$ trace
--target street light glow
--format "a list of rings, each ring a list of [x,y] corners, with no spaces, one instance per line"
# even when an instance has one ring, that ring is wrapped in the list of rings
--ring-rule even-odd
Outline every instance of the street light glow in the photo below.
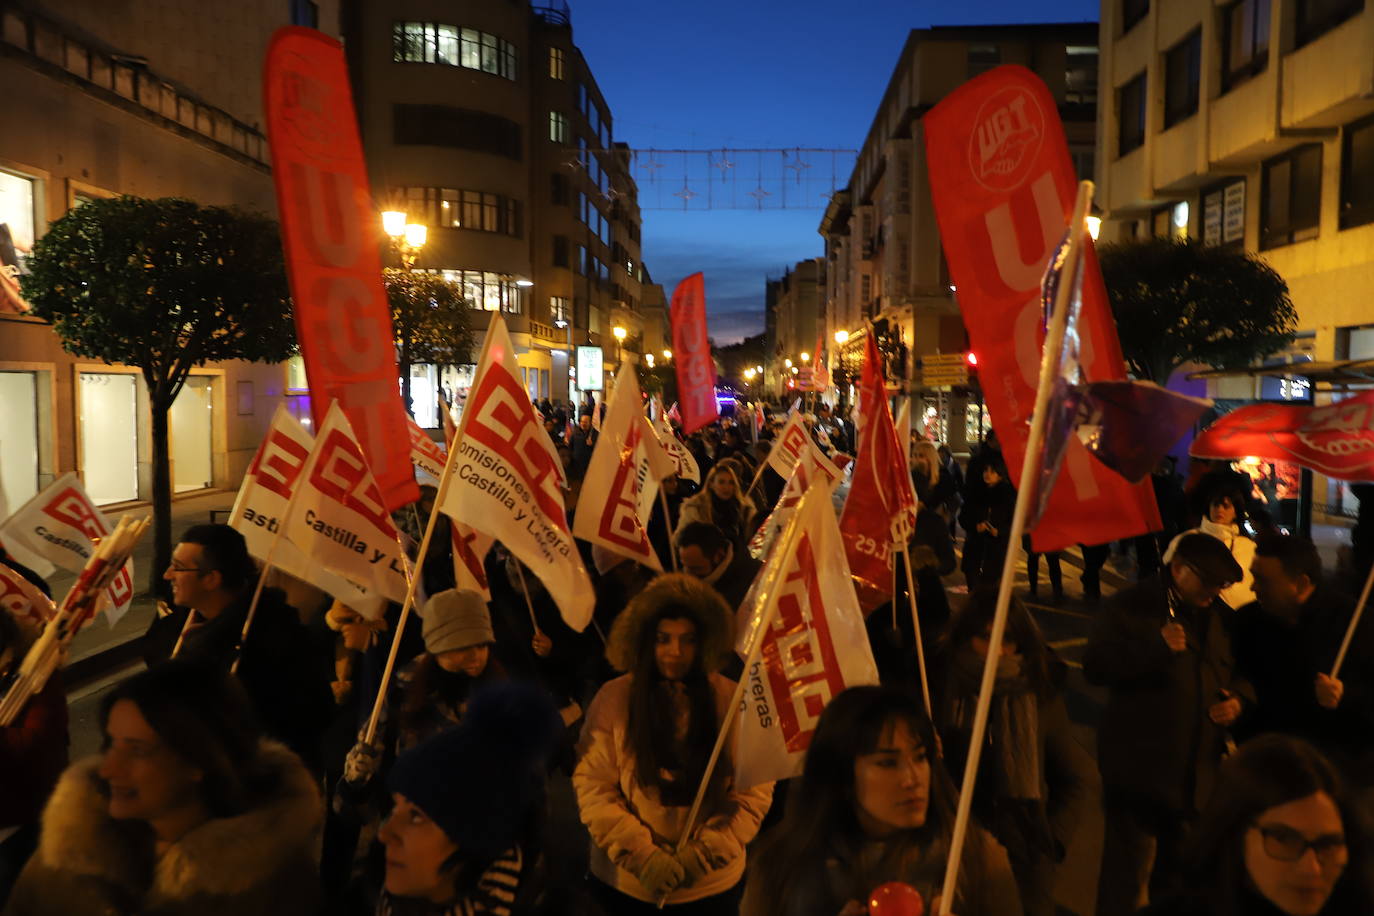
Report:
[[[619,341],[624,341],[628,335],[626,329],[622,326],[617,325],[613,327],[612,332],[613,336]]]
[[[651,353],[646,353],[645,356],[646,365],[651,369],[654,368],[655,362],[655,356]]]
[[[1088,216],[1086,219],[1088,233],[1095,242],[1098,238],[1102,221],[1100,217],[1094,216]]]
[[[415,248],[420,248],[425,244],[427,237],[427,227],[423,224],[413,223],[405,224],[403,232],[406,245]]]
[[[810,361],[810,354],[807,352],[802,352],[800,355],[800,360],[804,363]]]
[[[785,358],[784,363],[785,367],[789,368],[793,368],[793,361],[789,358]]]
[[[842,329],[836,331],[834,334],[834,340],[839,345],[844,345],[848,340],[850,335],[847,330]]]
[[[671,360],[673,355],[671,349],[664,349],[662,352],[665,360]]]
[[[745,370],[744,375],[747,380],[752,381],[756,374],[754,367],[750,367]]]
[[[515,286],[522,288],[528,288],[533,286],[534,284],[532,280],[522,278],[515,281]]]
[[[390,210],[381,212],[382,223],[384,232],[393,238],[400,238],[406,232],[406,212]]]

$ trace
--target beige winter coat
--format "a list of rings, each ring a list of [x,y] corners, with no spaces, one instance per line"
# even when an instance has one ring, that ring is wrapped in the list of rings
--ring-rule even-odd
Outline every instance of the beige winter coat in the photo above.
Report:
[[[629,896],[648,902],[657,902],[635,876],[656,849],[672,850],[679,839],[689,808],[663,806],[656,788],[641,786],[635,778],[635,766],[626,739],[632,676],[624,675],[605,684],[588,708],[579,748],[579,761],[573,776],[581,817],[592,838],[591,871],[598,879]],[[745,866],[745,846],[755,835],[772,799],[772,784],[734,792],[729,797],[736,810],[731,814],[699,819],[692,836],[703,843],[717,867],[694,884],[677,890],[667,897],[667,904],[685,903],[728,891],[741,879]],[[723,677],[711,675],[720,713],[725,713],[735,686]]]
[[[233,817],[215,818],[188,832],[157,860],[151,831],[144,822],[114,820],[108,816],[108,800],[97,772],[99,757],[78,762],[65,771],[44,812],[39,848],[19,877],[4,913],[8,916],[227,916],[237,914],[294,916],[316,912],[320,886],[312,855],[322,815],[321,800],[307,771],[294,754],[279,744],[264,741],[259,760],[266,773],[264,791],[247,812]]]

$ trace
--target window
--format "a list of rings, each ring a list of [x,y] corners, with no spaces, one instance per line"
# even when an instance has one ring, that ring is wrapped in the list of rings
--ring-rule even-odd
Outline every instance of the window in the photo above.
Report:
[[[555,47],[549,47],[549,78],[562,81],[565,77],[565,54],[562,48]]]
[[[549,138],[552,142],[561,143],[567,143],[569,138],[569,128],[568,119],[562,114],[552,110],[549,114]]]
[[[517,78],[517,53],[514,45],[494,35],[474,29],[428,22],[396,22],[393,26],[393,60],[397,62],[440,64],[481,71],[513,81]]]
[[[1364,9],[1364,0],[1296,0],[1296,44],[1298,48],[1312,41],[1351,18]]]
[[[319,15],[318,3],[307,0],[290,0],[290,20],[292,25],[318,29]]]
[[[521,312],[519,287],[514,276],[487,271],[473,270],[445,270],[438,271],[445,280],[459,284],[464,298],[470,302],[473,308],[489,311],[499,311],[509,314],[517,314]]]
[[[1271,0],[1241,0],[1223,10],[1222,29],[1222,92],[1227,91],[1266,69],[1268,60]]]
[[[1316,143],[1298,147],[1263,164],[1260,248],[1270,248],[1317,237],[1319,230],[1322,157],[1322,144]]]
[[[21,269],[19,261],[27,255],[35,242],[35,182],[30,178],[7,171],[0,171],[0,237],[6,237],[13,245],[0,245],[0,269],[9,271],[12,275]]]
[[[1118,156],[1123,156],[1144,144],[1146,120],[1146,75],[1142,72],[1118,90]]]
[[[1165,101],[1164,124],[1166,129],[1196,113],[1198,109],[1200,70],[1201,29],[1195,29],[1190,35],[1166,53],[1165,62]]]
[[[490,153],[518,161],[522,159],[520,125],[501,116],[442,105],[396,104],[393,108],[394,142],[398,145],[437,145]]]
[[[1152,213],[1152,232],[1155,237],[1184,240],[1188,239],[1188,228],[1190,209],[1188,201],[1180,201],[1156,210]]]
[[[565,326],[570,319],[571,311],[571,306],[568,298],[555,296],[550,298],[550,317],[556,326]]]
[[[552,205],[567,206],[569,199],[569,182],[567,177],[559,172],[551,172],[550,199]]]
[[[1000,65],[1001,61],[1000,48],[994,44],[969,44],[967,54],[967,76],[971,79]]]
[[[569,267],[569,242],[567,236],[555,235],[552,240],[552,260],[553,266],[565,268]]]
[[[409,187],[400,191],[406,202],[406,212],[427,225],[442,228],[458,228],[520,237],[519,201],[505,196],[476,190],[463,190],[443,188]]]
[[[1202,239],[1205,245],[1226,245],[1236,247],[1244,246],[1246,184],[1244,179],[1230,179],[1202,191]]]
[[[1122,33],[1129,31],[1135,24],[1145,18],[1149,10],[1149,0],[1122,0]]]
[[[1066,86],[1065,103],[1070,104],[1096,104],[1097,98],[1099,55],[1098,47],[1093,46],[1071,46],[1066,46]]]
[[[1374,222],[1374,116],[1346,126],[1343,131],[1341,168],[1340,227],[1344,229]]]

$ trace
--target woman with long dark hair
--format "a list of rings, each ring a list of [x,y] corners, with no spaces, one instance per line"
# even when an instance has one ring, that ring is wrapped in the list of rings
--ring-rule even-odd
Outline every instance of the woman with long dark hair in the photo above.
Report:
[[[942,888],[958,797],[937,756],[934,731],[917,698],[889,687],[853,687],[837,695],[824,710],[810,744],[801,777],[791,790],[784,820],[765,837],[750,876],[741,913],[748,916],[861,916],[870,892],[881,884],[898,880],[914,886],[931,909]],[[1013,875],[1003,849],[978,826],[970,824],[952,911],[963,916],[1015,916],[1022,912]]]
[[[704,803],[685,845],[677,848],[692,801],[702,779],[725,710],[733,694],[733,684],[715,673],[732,649],[732,614],[713,588],[687,575],[671,574],[658,577],[617,616],[607,644],[607,658],[615,668],[628,673],[603,685],[587,710],[573,782],[582,819],[590,832],[592,890],[609,914],[657,913],[656,904],[665,900],[667,910],[706,914],[735,914],[745,862],[745,845],[753,838],[771,800],[771,784],[739,792],[732,784],[733,763],[724,754],[713,771]]]
[[[973,805],[974,814],[1008,852],[1026,916],[1054,916],[1054,873],[1099,783],[1094,762],[1073,735],[1061,691],[1067,667],[1051,651],[1023,603],[1013,595],[999,657],[987,733]],[[941,693],[937,713],[950,769],[963,772],[997,601],[997,588],[977,588],[965,606],[951,621],[937,653],[948,669],[934,688]]]
[[[1149,906],[1141,916],[1363,916],[1374,912],[1374,875],[1369,828],[1356,810],[1335,768],[1312,746],[1292,736],[1266,735],[1245,743],[1221,768],[1213,795],[1192,831],[1184,851],[1183,890],[1177,897]]]

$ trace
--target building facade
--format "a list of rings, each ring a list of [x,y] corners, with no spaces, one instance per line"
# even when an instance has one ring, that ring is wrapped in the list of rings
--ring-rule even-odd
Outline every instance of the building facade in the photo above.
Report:
[[[816,345],[825,338],[825,319],[827,264],[824,258],[818,257],[798,262],[779,278],[766,281],[765,351],[772,354],[765,367],[765,388],[770,396],[788,399],[803,372],[813,367],[820,354]]]
[[[129,194],[150,197],[178,196],[275,215],[276,207],[261,110],[261,63],[271,33],[294,22],[338,35],[339,14],[337,1],[249,0],[228,7],[164,3],[108,4],[78,0],[7,3],[0,13],[0,73],[7,88],[6,130],[0,140],[0,214],[18,257],[3,256],[9,270],[23,272],[23,255],[52,222],[89,198]],[[12,509],[66,471],[77,471],[98,504],[151,499],[151,443],[147,391],[137,369],[69,356],[48,324],[0,306],[0,483]],[[290,366],[232,362],[194,369],[171,413],[172,478],[175,492],[237,485],[275,410],[293,383]]]
[[[1374,358],[1374,316],[1365,297],[1374,285],[1374,10],[1362,0],[1236,0],[1224,3],[1194,3],[1187,0],[1104,0],[1102,7],[1102,116],[1099,123],[1099,203],[1105,212],[1101,238],[1111,241],[1155,235],[1192,238],[1255,252],[1285,279],[1298,314],[1299,339],[1278,361]],[[1306,380],[1233,378],[1210,382],[1209,395],[1222,399],[1307,398]],[[1315,502],[1334,511],[1350,503],[1342,485],[1317,478]]]
[[[1092,23],[1003,26],[939,27],[911,32],[880,103],[847,187],[832,198],[820,223],[827,265],[824,310],[826,356],[843,398],[847,382],[858,375],[869,328],[877,334],[890,382],[914,398],[913,418],[924,422],[922,430],[961,451],[978,434],[980,413],[970,387],[935,388],[921,384],[919,361],[925,355],[964,352],[968,340],[942,250],[927,175],[922,117],[933,106],[965,81],[1001,64],[1021,64],[1041,76],[1056,99],[1079,175],[1089,178],[1093,172],[1097,85],[1098,29]]]
[[[456,6],[443,0],[353,0],[346,11],[345,30],[371,184],[380,209],[399,209],[429,229],[415,269],[434,270],[457,282],[479,310],[501,311],[512,333],[531,398],[574,398],[596,387],[592,366],[611,372],[622,354],[641,352],[649,340],[662,343],[661,290],[653,291],[640,250],[641,219],[628,148],[613,141],[612,114],[574,39],[567,5],[533,6],[526,0],[488,0]],[[430,367],[416,367],[415,391],[449,388],[461,402],[471,371],[440,379]],[[645,328],[645,302],[660,307],[649,311],[650,328]]]

